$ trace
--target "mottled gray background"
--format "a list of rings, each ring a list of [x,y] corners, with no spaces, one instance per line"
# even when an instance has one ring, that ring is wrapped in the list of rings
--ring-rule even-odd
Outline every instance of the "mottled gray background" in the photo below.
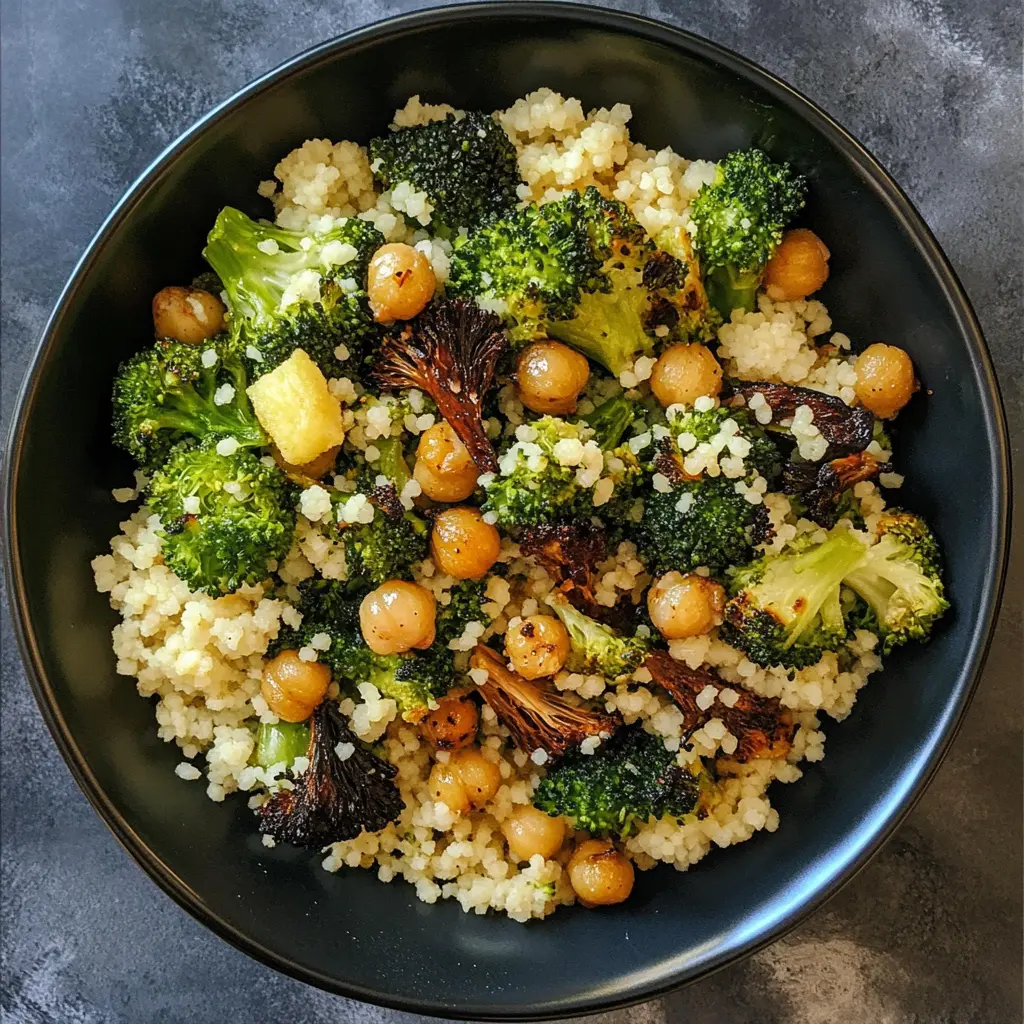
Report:
[[[951,754],[918,808],[874,862],[832,902],[789,937],[745,962],[659,1002],[598,1018],[604,1024],[686,1021],[696,1024],[894,1024],[934,1022],[997,1024],[1021,1020],[1021,610],[1019,574],[1012,571],[1000,630],[977,698]],[[316,41],[422,4],[348,0],[3,0],[2,389],[4,423],[46,315],[80,251],[124,188],[159,150],[201,114],[255,76]],[[1021,45],[1019,4],[1002,0],[692,0],[660,3],[625,0],[616,5],[669,21],[737,49],[793,83],[857,134],[893,173],[935,231],[973,298],[994,355],[1018,448],[1021,440]],[[11,1024],[59,1024],[388,1021],[412,1018],[333,997],[273,973],[212,936],[157,890],[119,847],[75,786],[43,726],[29,693],[5,613],[3,624],[3,950],[2,1013]],[[36,800],[19,800],[27,768]]]

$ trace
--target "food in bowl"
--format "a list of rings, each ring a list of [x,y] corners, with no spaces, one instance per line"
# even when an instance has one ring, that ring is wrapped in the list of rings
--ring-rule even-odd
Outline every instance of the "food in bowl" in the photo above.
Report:
[[[114,440],[137,460],[136,483],[113,496],[143,503],[93,565],[98,587],[122,616],[112,635],[118,670],[154,699],[159,736],[181,747],[180,778],[204,781],[213,801],[244,791],[267,847],[286,841],[325,852],[324,868],[375,867],[381,881],[405,878],[425,902],[454,897],[466,911],[501,910],[518,921],[549,915],[559,904],[611,905],[629,898],[635,871],[664,862],[683,870],[708,852],[780,826],[767,791],[824,755],[819,714],[842,720],[885,653],[910,640],[924,640],[946,609],[937,542],[919,515],[888,506],[882,493],[903,483],[892,467],[892,420],[918,390],[912,363],[901,347],[876,341],[857,356],[814,295],[830,275],[828,242],[793,224],[808,188],[798,171],[751,148],[710,163],[632,142],[625,105],[584,113],[580,103],[543,88],[492,115],[409,101],[370,147],[312,139],[285,157],[258,191],[273,204],[273,223],[227,208],[215,220],[204,252],[210,271],[159,292],[153,306],[156,339],[121,366],[113,386]]]

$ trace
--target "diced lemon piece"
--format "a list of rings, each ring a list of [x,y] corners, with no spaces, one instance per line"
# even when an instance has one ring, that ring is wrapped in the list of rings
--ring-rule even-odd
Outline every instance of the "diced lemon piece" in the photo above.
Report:
[[[345,438],[340,403],[330,392],[325,377],[314,361],[302,349],[297,349],[288,359],[275,369],[263,375],[246,390],[259,421],[275,443],[285,461],[294,465],[301,465],[309,462],[328,449],[340,445]]]

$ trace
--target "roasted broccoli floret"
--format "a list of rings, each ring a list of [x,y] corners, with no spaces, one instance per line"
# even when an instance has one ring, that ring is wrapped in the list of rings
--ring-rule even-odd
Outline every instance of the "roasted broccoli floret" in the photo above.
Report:
[[[763,480],[769,483],[777,473],[780,457],[774,443],[752,422],[745,411],[721,407],[703,411],[685,411],[669,419],[670,434],[656,442],[654,458],[647,465],[643,513],[636,536],[639,552],[650,572],[657,574],[672,570],[687,572],[702,566],[718,571],[728,566],[749,561],[753,545],[764,538],[768,523],[765,506],[759,501],[753,504],[746,495],[757,496]],[[715,445],[722,445],[715,455]],[[717,468],[718,476],[709,473]]]
[[[442,237],[452,237],[461,228],[474,229],[505,214],[518,203],[517,187],[520,183],[515,147],[504,130],[491,115],[480,112],[469,112],[459,118],[450,113],[442,120],[400,128],[370,142],[370,153],[374,173],[386,189],[394,189],[405,181],[415,192],[425,192],[431,206],[430,221],[431,230]]]
[[[642,412],[637,403],[620,394],[608,399],[580,418],[594,430],[593,438],[603,450],[610,450],[618,447],[632,424]]]
[[[267,577],[269,561],[282,558],[288,551],[295,528],[297,490],[276,466],[266,464],[253,454],[240,449],[224,456],[217,451],[224,443],[211,440],[196,446],[184,441],[173,449],[164,465],[154,473],[148,488],[147,503],[161,519],[164,564],[193,589],[215,595],[232,592],[244,584],[258,583]]]
[[[493,449],[484,429],[481,411],[485,395],[493,380],[496,362],[507,344],[496,316],[465,300],[456,299],[434,303],[400,333],[390,335],[384,345],[374,379],[385,389],[417,388],[427,394],[465,445],[481,472],[493,472],[498,464]]]
[[[890,509],[881,516],[875,528],[879,541],[867,548],[863,563],[845,575],[844,582],[867,604],[876,625],[875,632],[881,637],[883,654],[911,640],[926,640],[935,623],[949,607],[941,577],[939,549],[934,536],[922,518],[912,513]]]
[[[259,376],[285,361],[297,348],[302,348],[318,365],[326,377],[357,377],[382,334],[370,311],[365,293],[367,264],[373,253],[385,239],[368,221],[350,217],[324,233],[307,235],[252,220],[235,208],[227,207],[219,214],[202,253],[223,281],[229,307],[229,328],[233,343],[246,358],[251,376]]]
[[[513,741],[520,750],[532,756],[542,750],[549,760],[559,759],[566,751],[592,736],[608,737],[620,727],[621,721],[617,716],[572,705],[553,691],[526,680],[508,668],[503,658],[487,646],[477,645],[470,660],[471,671],[486,673],[486,681],[476,680],[477,690],[511,734]]]
[[[126,450],[143,466],[152,468],[161,463],[174,444],[185,438],[232,437],[243,447],[259,447],[268,444],[268,438],[256,418],[246,394],[247,376],[242,362],[223,337],[198,346],[163,339],[130,357],[119,369],[114,383],[112,404],[115,443]]]
[[[609,627],[584,614],[572,605],[563,594],[554,594],[548,598],[548,602],[567,630],[571,645],[571,651],[565,666],[575,672],[603,675],[611,679],[629,675],[641,665],[650,647],[650,639],[640,635],[629,637],[618,635]]]
[[[393,483],[376,487],[369,495],[369,503],[374,506],[374,517],[369,523],[339,524],[344,545],[348,580],[364,579],[378,585],[390,579],[410,579],[413,565],[428,556],[428,528],[426,522],[414,512],[403,507]],[[353,496],[349,494],[340,494],[335,501],[342,505]]]
[[[491,621],[490,616],[484,612],[483,605],[488,602],[485,594],[487,580],[465,580],[457,582],[449,591],[449,603],[438,605],[435,625],[436,631],[436,642],[444,648],[452,640],[462,637],[467,625],[472,622],[480,622],[486,627]]]
[[[661,738],[648,733],[637,723],[620,731],[589,754],[576,750],[569,752],[540,782],[533,795],[533,805],[551,815],[570,817],[575,827],[596,834],[609,834],[625,838],[638,824],[667,816],[681,818],[695,811],[701,791],[700,778],[676,764],[676,754],[666,750]]]
[[[501,220],[456,241],[447,288],[449,293],[474,297],[502,307],[516,341],[547,335],[569,343],[616,375],[629,367],[638,356],[654,352],[656,328],[668,339],[678,333],[681,313],[672,300],[687,272],[682,261],[658,249],[622,203],[605,198],[592,186],[540,206],[527,205]]]
[[[284,649],[297,649],[312,645],[312,637],[325,633],[330,641],[329,647],[318,654],[318,658],[330,668],[334,680],[345,690],[355,694],[360,683],[371,683],[386,697],[395,700],[400,713],[408,720],[415,721],[425,714],[431,701],[443,696],[452,686],[455,676],[453,654],[439,638],[428,650],[391,655],[376,655],[366,644],[359,624],[359,604],[366,590],[361,581],[309,580],[300,585],[301,599],[298,606],[304,615],[300,628],[284,630],[268,654]]]
[[[398,769],[371,752],[351,731],[333,699],[326,699],[316,708],[310,721],[310,737],[307,751],[308,767],[295,781],[293,789],[281,789],[258,809],[259,830],[277,840],[314,848],[322,848],[332,843],[355,838],[363,832],[379,831],[398,818],[405,806],[394,780]],[[339,749],[348,753],[343,759]]]
[[[721,629],[722,639],[743,651],[751,661],[764,666],[781,665],[797,669],[816,663],[826,651],[837,651],[844,643],[848,634],[841,601],[841,586],[846,576],[865,561],[865,544],[848,530],[836,527],[821,543],[799,538],[783,553],[766,555],[747,566],[733,568],[728,572],[731,597],[725,612],[726,620]]]
[[[485,512],[493,512],[499,525],[507,527],[528,527],[557,522],[589,521],[593,515],[618,518],[640,474],[639,464],[634,454],[626,447],[606,453],[601,450],[587,424],[574,423],[555,417],[542,417],[527,426],[523,436],[531,440],[517,440],[499,459],[496,475],[486,484]]]
[[[690,215],[696,227],[695,249],[699,258],[709,299],[723,317],[728,318],[733,309],[753,310],[765,266],[781,240],[784,226],[804,207],[807,182],[786,163],[774,163],[759,148],[731,152],[719,163],[713,183],[702,187],[690,205]]]

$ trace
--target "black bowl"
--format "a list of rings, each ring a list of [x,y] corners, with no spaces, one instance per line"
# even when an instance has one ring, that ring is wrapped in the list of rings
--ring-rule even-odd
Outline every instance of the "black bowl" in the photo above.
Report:
[[[836,891],[874,852],[918,797],[953,737],[979,675],[999,598],[1006,547],[1008,476],[1005,431],[991,365],[969,302],[931,234],[896,185],[854,139],[795,91],[734,54],[677,30],[627,15],[561,4],[508,3],[422,12],[364,29],[312,50],[248,87],[191,129],[150,167],[112,213],[77,267],[46,329],[14,417],[6,464],[7,576],[22,651],[43,715],[81,787],[122,843],[166,892],[215,932],[276,969],[342,994],[417,1012],[476,1018],[541,1017],[592,1011],[649,997],[698,977],[776,938]],[[411,93],[469,108],[494,109],[543,84],[581,98],[586,106],[631,103],[634,138],[711,159],[756,141],[809,174],[812,200],[805,217],[831,247],[833,274],[824,295],[838,326],[862,343],[885,338],[909,349],[927,391],[900,420],[900,467],[908,476],[905,501],[930,517],[946,549],[954,611],[928,647],[901,650],[861,695],[852,717],[829,732],[828,756],[797,785],[775,787],[782,828],[711,856],[685,875],[664,868],[641,874],[630,902],[598,912],[566,908],[545,922],[522,926],[501,917],[464,915],[455,903],[421,904],[406,884],[381,885],[371,872],[325,873],[305,851],[263,848],[242,797],[218,806],[172,774],[177,750],[157,741],[151,708],[115,670],[108,634],[116,618],[94,587],[88,561],[103,550],[125,512],[109,495],[131,475],[108,441],[108,386],[117,363],[149,335],[149,298],[160,287],[198,272],[204,236],[222,204],[262,212],[255,188],[281,155],[310,136],[368,140]]]

